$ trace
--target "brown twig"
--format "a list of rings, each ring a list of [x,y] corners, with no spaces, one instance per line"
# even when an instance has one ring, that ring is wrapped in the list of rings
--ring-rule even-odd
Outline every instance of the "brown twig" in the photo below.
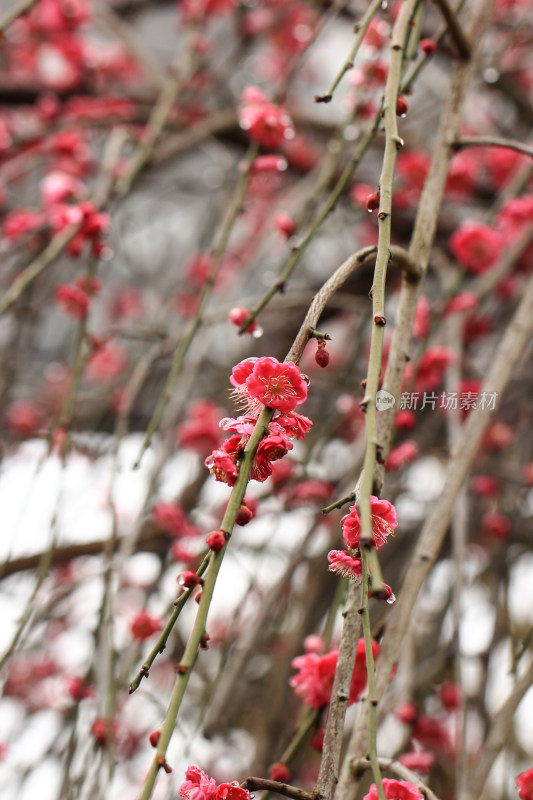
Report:
[[[241,783],[241,787],[250,791],[267,791],[282,795],[293,800],[319,800],[320,796],[318,792],[310,792],[278,781],[255,777],[248,777],[245,781]]]
[[[448,27],[448,31],[456,47],[460,59],[467,60],[471,57],[471,48],[467,38],[464,33],[455,13],[449,5],[447,0],[433,0],[439,9]]]
[[[533,147],[525,144],[517,140],[486,136],[480,136],[478,137],[463,137],[456,139],[451,143],[451,147],[455,150],[459,150],[466,147],[495,147],[513,150],[533,158]]]
[[[344,721],[350,693],[350,687],[354,669],[358,641],[361,629],[361,619],[357,611],[360,604],[360,591],[358,586],[354,581],[350,581],[345,608],[343,612],[343,628],[325,733],[322,756],[317,784],[317,789],[322,798],[331,797],[336,783],[340,763],[343,740]]]

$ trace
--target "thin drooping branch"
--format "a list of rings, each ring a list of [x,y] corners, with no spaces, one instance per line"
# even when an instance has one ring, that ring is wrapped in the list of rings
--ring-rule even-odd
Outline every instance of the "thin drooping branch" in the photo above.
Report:
[[[336,76],[327,92],[323,95],[317,96],[314,101],[327,103],[332,100],[334,92],[346,73],[353,68],[355,59],[369,25],[375,15],[381,6],[381,0],[372,0],[360,22],[355,25],[354,31],[356,35],[351,49],[345,63]]]
[[[195,51],[198,35],[195,26],[191,25],[187,31],[185,46],[180,48],[171,66],[170,74],[163,86],[154,105],[148,121],[144,135],[121,178],[116,185],[116,193],[120,199],[128,194],[133,183],[150,158],[181,90],[190,76],[193,68]]]
[[[377,697],[375,687],[375,669],[368,604],[370,587],[377,596],[384,590],[379,561],[373,543],[373,531],[370,499],[373,491],[378,442],[376,398],[379,386],[385,325],[385,288],[388,264],[391,256],[392,204],[393,181],[397,152],[404,144],[398,133],[397,108],[404,54],[416,5],[416,0],[406,0],[402,5],[392,33],[389,68],[383,106],[385,130],[385,144],[379,186],[378,245],[371,292],[372,302],[372,331],[363,405],[365,416],[365,452],[362,471],[356,492],[361,525],[362,600],[361,605],[368,683],[368,751],[379,800],[385,800],[377,752]],[[332,797],[338,777],[340,762],[340,743],[335,741],[332,750],[336,756],[336,763],[329,764],[329,773],[321,772],[326,788],[325,795],[328,799]],[[332,731],[338,739],[342,739],[342,727],[339,719]],[[345,620],[345,631],[347,636],[351,621]],[[351,608],[351,614],[357,613]]]
[[[435,4],[439,9],[448,27],[448,31],[455,45],[459,58],[467,61],[471,55],[471,48],[468,39],[463,30],[459,22],[455,13],[446,0],[433,0]]]
[[[375,116],[371,125],[359,141],[352,157],[346,166],[333,189],[298,244],[293,248],[290,257],[280,273],[278,278],[254,307],[239,329],[239,333],[244,333],[248,327],[268,304],[275,295],[284,291],[286,284],[308,246],[321,226],[336,206],[357,166],[376,135],[381,117],[380,111]]]
[[[517,140],[494,137],[486,136],[479,136],[477,137],[462,137],[453,141],[451,146],[457,151],[466,147],[495,147],[513,150],[533,158],[533,147]]]
[[[389,357],[383,382],[383,389],[391,393],[396,399],[396,407],[400,394],[411,345],[411,333],[414,322],[421,282],[426,275],[451,162],[454,154],[450,144],[458,135],[461,123],[461,111],[474,68],[474,58],[466,62],[458,62],[452,74],[450,92],[441,116],[441,123],[428,176],[423,189],[409,249],[409,256],[422,272],[419,286],[403,280],[396,316]],[[388,453],[393,429],[394,407],[381,412],[378,419],[378,437],[385,459]],[[484,1],[479,1],[470,28],[471,41],[479,42],[487,24],[489,12]],[[383,484],[384,466],[377,466],[375,480],[377,490]]]
[[[248,777],[245,781],[241,783],[241,787],[250,791],[266,791],[278,794],[296,800],[318,800],[319,796],[318,792],[310,792],[288,784],[273,780],[256,777]]]
[[[408,255],[421,271],[422,279],[426,274],[453,152],[448,143],[458,136],[461,122],[461,110],[474,68],[475,59],[457,62],[452,73],[450,93],[442,113],[440,128],[429,173],[423,190]],[[406,364],[408,360],[413,326],[419,293],[419,285],[407,282],[404,275],[387,367],[382,388],[390,392],[397,400],[400,394]],[[380,652],[377,674],[378,686],[377,696],[379,701],[389,678],[393,662],[404,632],[407,628],[408,614],[406,614],[404,629],[400,632],[392,629],[393,621],[389,623],[389,636],[398,633],[389,650],[389,662],[384,664],[383,651]],[[369,706],[362,706],[347,749],[348,756],[358,756],[366,751]],[[469,33],[471,41],[479,43],[490,18],[490,10],[484,0],[479,0],[472,11]],[[389,451],[393,426],[394,410],[390,409],[380,413],[378,424],[378,438],[385,460]],[[350,800],[355,797],[356,788],[351,771],[345,758],[335,796],[339,800]],[[380,492],[384,476],[384,467],[377,464],[374,479],[376,491]]]
[[[358,251],[347,259],[335,272],[315,295],[310,305],[303,323],[287,356],[286,360],[298,363],[304,348],[313,330],[317,328],[321,316],[326,306],[334,294],[339,290],[354,271],[370,259],[376,252],[376,246],[369,246]],[[418,269],[405,250],[397,245],[390,248],[393,261],[402,271],[405,279],[411,282],[417,279],[419,275]]]
[[[464,426],[461,441],[449,460],[444,486],[423,527],[414,554],[403,582],[399,599],[394,609],[383,640],[377,672],[378,697],[382,697],[390,678],[390,673],[420,589],[434,564],[449,526],[456,500],[466,478],[484,432],[493,414],[486,408],[478,407],[471,412]],[[488,374],[482,386],[481,393],[494,394],[500,399],[512,376],[514,370],[530,341],[533,331],[533,277],[531,277],[527,289],[506,333],[497,350]]]

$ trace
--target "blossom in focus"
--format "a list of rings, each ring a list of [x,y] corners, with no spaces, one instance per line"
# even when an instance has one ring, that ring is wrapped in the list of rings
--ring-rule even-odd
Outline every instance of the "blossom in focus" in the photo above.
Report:
[[[388,501],[371,496],[370,503],[372,526],[372,533],[374,545],[377,550],[384,545],[388,536],[391,535],[397,526],[397,516],[395,507]],[[342,521],[343,536],[348,546],[353,549],[358,549],[361,535],[361,522],[358,510],[357,502],[351,509],[349,514],[344,517]]]
[[[383,778],[382,783],[387,800],[424,800],[423,796],[413,784],[407,781],[400,781],[392,779]],[[362,800],[379,800],[378,790],[375,784],[372,784],[369,791]]]
[[[361,561],[352,556],[347,551],[333,550],[328,553],[329,570],[338,574],[344,577],[348,577],[357,580],[362,576],[362,568]]]
[[[220,423],[221,428],[234,434],[211,453],[205,461],[207,468],[215,475],[215,479],[233,486],[238,474],[238,463],[242,456],[264,404],[276,411],[263,438],[260,442],[251,465],[250,479],[263,482],[273,473],[272,463],[282,458],[293,447],[291,438],[303,439],[313,423],[306,417],[296,413],[293,409],[307,398],[307,383],[294,362],[280,363],[276,358],[262,357],[244,360],[233,367],[230,382],[234,388],[234,398],[245,413],[235,418],[223,418]]]
[[[281,363],[271,357],[264,357],[258,359],[253,366],[253,370],[246,380],[246,387],[250,395],[271,408],[275,408],[285,413],[292,411],[299,404],[304,402],[307,397],[307,384],[302,377],[298,368],[293,362]]]
[[[519,790],[519,797],[522,800],[533,800],[533,767],[518,775],[516,779],[516,785]]]

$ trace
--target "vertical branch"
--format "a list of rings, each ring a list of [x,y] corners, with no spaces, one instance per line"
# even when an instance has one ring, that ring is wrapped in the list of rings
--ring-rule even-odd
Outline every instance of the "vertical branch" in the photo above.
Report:
[[[372,313],[373,319],[369,361],[364,398],[366,445],[363,467],[358,493],[358,507],[362,522],[361,542],[362,548],[368,548],[372,541],[372,524],[370,506],[378,443],[377,429],[376,398],[380,377],[385,323],[385,286],[391,243],[392,188],[397,151],[404,144],[398,134],[396,106],[402,71],[403,53],[410,29],[409,24],[416,5],[416,0],[409,0],[403,3],[393,30],[389,70],[385,92],[384,113],[386,140],[379,186],[380,198],[378,217],[379,229],[378,248],[372,288]],[[371,561],[373,590],[378,593],[383,589],[377,557],[374,552],[368,555]]]
[[[354,581],[350,581],[347,595],[346,604],[343,614],[343,628],[329,711],[326,725],[320,769],[317,785],[317,789],[323,800],[329,800],[332,796],[336,785],[341,756],[344,722],[350,691],[350,686],[354,668],[358,641],[361,627],[360,617],[357,611],[359,604],[359,588]]]
[[[378,699],[376,691],[375,672],[375,666],[372,647],[372,638],[369,611],[369,589],[370,573],[367,552],[363,546],[361,550],[362,576],[362,608],[361,608],[366,660],[368,681],[368,752],[372,770],[373,778],[377,788],[379,800],[386,800],[382,782],[382,778],[377,751],[377,709]]]

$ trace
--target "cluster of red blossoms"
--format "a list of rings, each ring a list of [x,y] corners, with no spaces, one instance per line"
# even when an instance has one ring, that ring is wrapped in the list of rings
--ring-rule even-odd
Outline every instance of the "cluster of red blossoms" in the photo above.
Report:
[[[248,791],[240,787],[237,782],[231,783],[223,783],[217,786],[216,781],[208,776],[205,772],[196,765],[192,765],[186,770],[185,775],[186,780],[181,784],[179,791],[179,796],[185,800],[249,800],[250,796]]]
[[[291,439],[303,439],[313,423],[308,418],[295,412],[294,408],[306,400],[308,385],[297,366],[292,362],[281,363],[274,357],[262,357],[241,362],[233,368],[230,381],[234,388],[234,395],[245,413],[237,418],[226,418],[220,422],[221,427],[234,435],[228,439],[206,459],[205,464],[217,480],[233,486],[238,476],[238,464],[264,405],[276,411],[260,444],[252,463],[250,478],[262,482],[272,474],[272,462],[282,458],[293,447]]]
[[[395,507],[388,501],[371,496],[370,501],[372,524],[372,534],[373,544],[376,549],[381,548],[397,526],[397,516]],[[329,570],[357,580],[361,575],[362,569],[360,559],[346,550],[333,550],[328,553]],[[361,521],[356,503],[342,521],[343,536],[348,548],[357,553],[359,547],[361,535]],[[390,587],[385,587],[389,592],[391,597]]]

